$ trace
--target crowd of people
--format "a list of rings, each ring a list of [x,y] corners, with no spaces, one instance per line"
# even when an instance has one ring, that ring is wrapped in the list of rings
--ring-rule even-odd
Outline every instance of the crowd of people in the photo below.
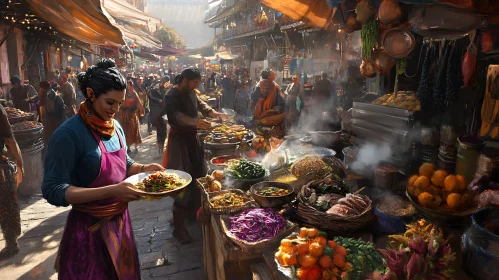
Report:
[[[76,76],[70,68],[52,81],[42,81],[38,91],[15,75],[11,80],[12,86],[5,99],[18,109],[36,113],[45,126],[44,142],[46,146],[42,190],[43,196],[50,203],[57,206],[72,206],[61,243],[56,265],[61,279],[116,279],[120,278],[140,279],[140,267],[127,204],[143,195],[124,180],[128,177],[143,172],[169,169],[182,170],[197,178],[207,174],[203,151],[197,139],[197,129],[207,129],[212,124],[198,115],[225,120],[229,116],[219,112],[202,100],[201,93],[221,87],[223,93],[220,107],[233,108],[242,114],[250,113],[254,118],[257,134],[259,127],[272,127],[276,135],[283,136],[287,128],[296,124],[301,116],[324,106],[331,98],[334,86],[325,75],[317,78],[313,87],[309,83],[302,85],[298,77],[293,77],[293,82],[283,90],[275,81],[276,75],[274,71],[263,71],[260,79],[252,89],[247,73],[238,76],[225,74],[221,79],[216,73],[205,79],[197,68],[189,67],[176,76],[168,72],[161,76],[143,73],[123,75],[112,60],[105,59]],[[0,186],[2,193],[0,197],[0,224],[8,245],[0,253],[0,259],[15,255],[18,251],[17,238],[20,234],[20,214],[16,190],[24,172],[21,152],[16,143],[4,108],[0,104],[0,152],[6,148],[10,153],[2,153],[0,160]],[[200,199],[195,184],[191,183],[175,200],[173,211],[174,236],[184,245],[193,240],[185,227],[185,220],[196,216]],[[140,123],[147,123],[148,131],[157,130],[158,153],[164,156],[162,164],[138,164],[130,157],[131,149],[142,143]]]

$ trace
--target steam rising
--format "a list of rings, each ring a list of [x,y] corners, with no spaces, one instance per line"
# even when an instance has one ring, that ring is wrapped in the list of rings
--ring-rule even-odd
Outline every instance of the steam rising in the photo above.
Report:
[[[368,175],[373,173],[378,164],[391,158],[392,154],[392,148],[387,144],[375,144],[369,143],[360,147],[358,154],[355,161],[351,166],[352,170],[357,173],[363,175]]]
[[[314,101],[312,95],[311,100],[307,100],[310,104],[306,105],[309,109],[302,110],[300,117],[297,124],[289,130],[289,134],[303,134],[312,131],[330,130],[324,128],[329,126],[334,123],[338,123],[340,119],[336,111],[336,107],[332,99],[326,102]]]

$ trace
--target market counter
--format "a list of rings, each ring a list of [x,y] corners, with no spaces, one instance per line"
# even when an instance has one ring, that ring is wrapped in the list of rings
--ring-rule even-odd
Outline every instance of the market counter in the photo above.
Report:
[[[211,280],[247,279],[240,275],[250,275],[250,265],[256,261],[262,258],[261,254],[251,254],[243,251],[227,239],[222,229],[221,222],[221,216],[216,214],[209,214],[209,210],[203,196],[203,209],[205,213],[206,220],[202,224],[203,246],[204,264],[206,279]]]

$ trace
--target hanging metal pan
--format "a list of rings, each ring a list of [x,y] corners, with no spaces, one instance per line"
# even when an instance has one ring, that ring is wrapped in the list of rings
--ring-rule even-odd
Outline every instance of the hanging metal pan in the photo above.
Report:
[[[386,30],[382,35],[382,46],[386,52],[386,53],[395,58],[401,58],[405,57],[414,49],[415,45],[415,38],[411,31],[407,29],[397,27],[390,29]]]

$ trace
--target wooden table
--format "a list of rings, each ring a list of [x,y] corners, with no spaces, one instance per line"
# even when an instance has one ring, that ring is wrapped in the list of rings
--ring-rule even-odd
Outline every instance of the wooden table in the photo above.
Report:
[[[222,230],[221,221],[221,216],[216,214],[208,214],[209,218],[202,224],[203,244],[204,266],[206,280],[215,280],[251,279],[250,265],[257,260],[262,258],[261,254],[254,254],[245,252],[230,241],[227,238]],[[203,196],[203,208],[205,213],[209,213],[205,198]]]

